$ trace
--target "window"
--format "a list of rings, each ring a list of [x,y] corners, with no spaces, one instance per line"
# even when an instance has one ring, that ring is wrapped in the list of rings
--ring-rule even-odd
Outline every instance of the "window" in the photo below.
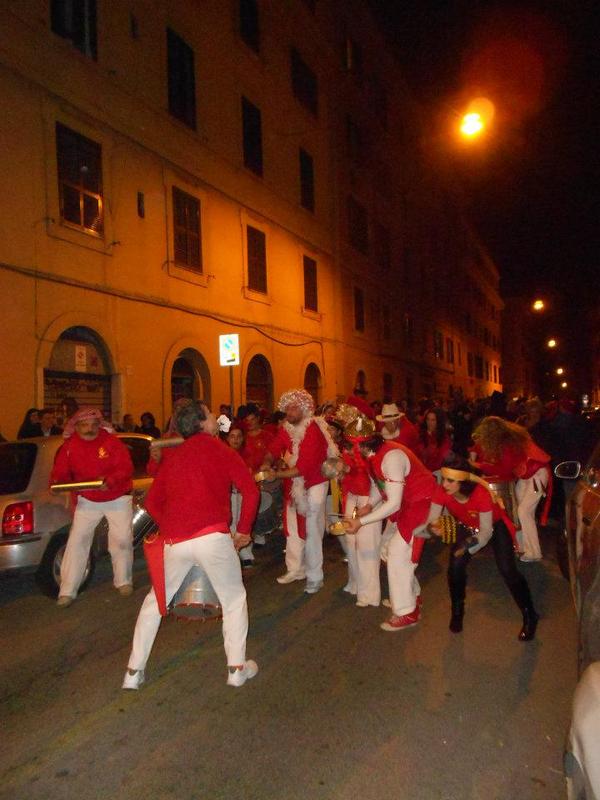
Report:
[[[259,10],[257,0],[240,0],[239,6],[240,24],[240,35],[243,41],[258,54],[260,47]]]
[[[382,270],[389,271],[391,267],[391,242],[389,229],[377,222],[373,225],[373,241],[374,257],[375,261]]]
[[[485,379],[490,382],[490,364],[486,359],[485,364]]]
[[[405,314],[404,319],[404,332],[406,344],[409,348],[413,345],[414,339],[414,322],[412,316],[408,314]]]
[[[386,303],[382,307],[382,336],[384,340],[391,340],[391,319],[390,308]]]
[[[350,37],[346,37],[344,45],[344,66],[347,72],[354,74],[358,79],[362,78],[363,72],[363,62],[362,51],[359,44]]]
[[[446,337],[446,359],[449,364],[454,364],[454,343],[452,339]]]
[[[103,214],[102,164],[100,145],[57,122],[56,135],[59,194],[61,220],[89,232],[102,236],[104,227]]]
[[[467,356],[467,370],[469,378],[474,376],[474,357],[472,353],[468,351]]]
[[[302,207],[310,211],[314,211],[315,207],[314,190],[314,166],[312,157],[304,150],[300,147],[299,154],[300,182],[300,200]]]
[[[475,355],[475,378],[483,379],[484,372],[483,367],[483,357],[480,355]]]
[[[317,267],[317,262],[313,259],[305,255],[303,258],[304,284],[304,308],[313,311],[318,311]]]
[[[168,73],[168,101],[170,114],[192,129],[196,129],[196,106],[195,85],[194,52],[190,46],[171,29],[167,29]]]
[[[97,21],[96,0],[51,0],[51,28],[54,33],[71,42],[74,47],[93,59],[97,59]]]
[[[369,240],[368,219],[366,209],[351,196],[349,196],[347,201],[348,229],[349,240],[353,247],[354,247],[362,253],[367,254],[369,249]]]
[[[292,88],[294,95],[299,101],[303,105],[316,117],[318,113],[318,84],[316,75],[308,66],[304,61],[296,49],[292,47],[291,54],[291,74]]]
[[[140,218],[145,218],[145,197],[143,192],[137,191],[137,213]]]
[[[498,383],[498,373],[497,366],[495,363],[493,366],[493,379],[494,383]]]
[[[443,359],[444,355],[444,341],[443,334],[439,331],[435,330],[434,333],[434,354],[436,359]]]
[[[364,294],[362,289],[355,287],[354,290],[354,326],[357,331],[364,331],[365,327],[364,306]]]
[[[249,169],[257,175],[262,176],[263,172],[262,133],[261,113],[259,109],[243,96],[242,99],[242,117],[243,139],[243,154],[245,167]]]
[[[174,249],[175,261],[177,265],[202,273],[201,234],[200,207],[200,200],[173,186],[172,193],[173,200],[174,234]]]
[[[392,402],[393,394],[393,377],[391,373],[385,372],[383,374],[383,401],[388,403]]]
[[[249,225],[247,227],[247,252],[248,274],[248,288],[255,291],[267,294],[267,276],[266,253],[266,237],[264,232]]]

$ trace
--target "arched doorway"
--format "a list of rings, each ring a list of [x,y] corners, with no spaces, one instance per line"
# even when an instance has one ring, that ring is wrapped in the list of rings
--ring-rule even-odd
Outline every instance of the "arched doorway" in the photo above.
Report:
[[[112,415],[112,402],[111,398],[112,378],[111,360],[107,349],[100,337],[92,329],[82,326],[74,326],[63,331],[54,345],[51,352],[48,367],[44,369],[44,406],[56,409],[58,413],[57,422],[62,425],[66,420],[61,418],[64,399],[73,398],[79,406],[93,406],[101,409],[105,418],[111,421]]]
[[[196,350],[192,348],[186,348],[179,353],[171,368],[171,399],[172,403],[181,398],[187,398],[195,400],[200,399],[204,401],[210,406],[210,375],[207,363],[202,355]]]
[[[359,396],[366,396],[368,392],[366,388],[366,376],[364,370],[359,370],[356,376],[354,389],[354,393]]]
[[[316,407],[318,407],[321,401],[320,395],[321,385],[321,374],[318,366],[314,363],[310,363],[305,370],[304,383],[304,387],[311,395],[314,401]]]
[[[246,403],[252,402],[256,404],[261,408],[272,410],[273,404],[273,380],[271,367],[267,359],[261,355],[255,355],[248,364],[246,380]]]

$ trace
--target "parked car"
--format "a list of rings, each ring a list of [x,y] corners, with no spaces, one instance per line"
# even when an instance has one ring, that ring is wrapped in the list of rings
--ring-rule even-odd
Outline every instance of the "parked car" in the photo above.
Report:
[[[577,461],[560,463],[555,469],[556,476],[564,480],[578,480],[566,503],[565,535],[568,549],[570,582],[579,624],[578,647],[578,665],[581,676],[574,697],[572,719],[566,747],[565,766],[569,800],[600,800],[600,679],[600,442],[585,468]]]
[[[56,596],[59,588],[61,564],[73,515],[70,493],[53,494],[49,488],[49,479],[56,452],[65,440],[59,436],[52,436],[0,443],[0,574],[19,570],[35,572],[37,582],[43,592],[50,596]],[[117,435],[129,449],[134,467],[133,488],[133,536],[134,546],[138,545],[146,534],[155,529],[155,523],[141,505],[152,480],[146,470],[152,438],[144,434],[118,433]],[[82,589],[89,583],[94,570],[96,558],[107,551],[107,526],[104,520],[97,526]]]

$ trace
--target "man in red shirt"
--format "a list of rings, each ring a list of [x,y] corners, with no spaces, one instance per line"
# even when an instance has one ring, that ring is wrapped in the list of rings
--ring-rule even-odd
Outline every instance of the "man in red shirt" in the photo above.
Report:
[[[87,407],[77,411],[67,423],[63,435],[67,440],[57,452],[50,480],[50,484],[103,480],[105,484],[98,490],[78,492],[74,516],[61,568],[61,581],[57,606],[65,608],[72,604],[83,580],[96,526],[105,517],[108,523],[108,546],[112,561],[115,586],[124,597],[132,594],[133,539],[132,534],[132,498],[131,494],[133,467],[129,452],[123,443],[116,437],[98,409]]]
[[[310,594],[317,593],[323,584],[323,558],[322,543],[325,526],[325,510],[328,482],[321,473],[321,466],[328,457],[337,456],[339,451],[331,438],[326,421],[322,418],[313,416],[314,402],[310,394],[304,388],[284,393],[279,400],[278,409],[286,414],[286,419],[272,443],[264,466],[267,480],[285,479],[284,527],[287,538],[286,545],[286,573],[276,580],[283,584],[306,578],[305,591]],[[269,469],[274,459],[285,461],[285,467]]]
[[[176,414],[176,427],[184,440],[162,464],[146,499],[146,507],[159,525],[164,567],[164,584],[152,573],[153,587],[144,600],[136,624],[128,667],[122,689],[138,689],[144,681],[144,670],[160,624],[161,616],[193,566],[199,566],[203,569],[217,596],[223,612],[223,635],[228,668],[227,685],[239,687],[256,675],[258,668],[254,661],[245,661],[245,654],[248,619],[246,593],[242,580],[240,564],[236,550],[249,544],[251,527],[257,509],[259,494],[250,472],[238,454],[217,438],[218,422],[203,402],[196,401],[180,408]],[[232,483],[241,494],[242,503],[236,534],[230,535],[231,512],[230,495]]]
[[[376,416],[377,422],[382,423],[380,432],[385,441],[394,441],[401,444],[416,453],[419,445],[419,437],[418,430],[399,409],[396,403],[383,404],[381,415]]]

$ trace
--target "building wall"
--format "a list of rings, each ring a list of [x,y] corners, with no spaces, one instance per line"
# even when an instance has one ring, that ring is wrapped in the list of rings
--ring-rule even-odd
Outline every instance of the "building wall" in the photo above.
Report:
[[[182,352],[189,354],[201,391],[213,405],[230,401],[229,369],[218,365],[218,335],[233,332],[240,334],[241,364],[234,368],[234,404],[245,401],[248,369],[253,355],[266,357],[273,373],[273,395],[303,383],[307,366],[315,363],[321,374],[320,399],[342,397],[354,389],[359,370],[364,372],[370,400],[384,396],[384,375],[391,377],[392,397],[442,395],[460,387],[467,396],[489,393],[498,382],[468,376],[466,353],[482,347],[488,361],[499,361],[496,348],[484,348],[461,323],[460,302],[450,304],[449,260],[461,268],[465,286],[476,286],[499,309],[496,272],[457,211],[448,215],[443,193],[418,153],[417,113],[389,51],[362,2],[318,2],[315,15],[301,0],[287,4],[285,15],[276,0],[260,2],[260,50],[257,55],[239,36],[238,2],[206,2],[199,14],[196,3],[134,0],[127,4],[98,4],[98,54],[91,59],[50,29],[50,4],[42,0],[7,3],[0,32],[0,145],[3,155],[0,201],[0,283],[6,308],[0,320],[0,346],[5,369],[0,387],[0,430],[12,436],[28,406],[44,404],[44,371],[50,368],[53,347],[66,331],[95,336],[109,373],[112,419],[151,410],[162,425],[171,412],[171,368]],[[59,202],[56,132],[58,122],[102,147],[104,229],[102,237],[64,223]],[[197,123],[194,131],[168,113],[166,28],[177,32],[194,51]],[[174,260],[173,187],[199,200],[201,209],[202,273],[183,269]],[[241,124],[241,96],[262,110],[263,177],[243,167]],[[318,78],[318,115],[313,115],[295,98],[290,85],[290,47],[295,47]],[[245,235],[249,224],[266,235],[268,292],[249,291]],[[298,148],[312,154],[315,174],[315,211],[310,213],[299,204]],[[347,212],[349,195],[362,204],[368,216],[369,249],[361,254],[351,243]],[[303,310],[303,258],[306,254],[318,264],[318,313]],[[435,330],[454,342],[454,364],[434,355],[433,336]],[[365,329],[357,332],[354,322],[354,288],[364,292]],[[348,136],[349,118],[362,130],[364,154],[352,153]],[[362,69],[350,68],[344,58],[350,39],[360,48]],[[389,258],[377,257],[377,225],[389,233]],[[74,376],[104,369],[102,358],[73,366]],[[387,96],[387,124],[381,119],[375,97]],[[138,215],[138,193],[143,194],[145,217]],[[411,318],[412,338],[407,334],[407,316]]]

